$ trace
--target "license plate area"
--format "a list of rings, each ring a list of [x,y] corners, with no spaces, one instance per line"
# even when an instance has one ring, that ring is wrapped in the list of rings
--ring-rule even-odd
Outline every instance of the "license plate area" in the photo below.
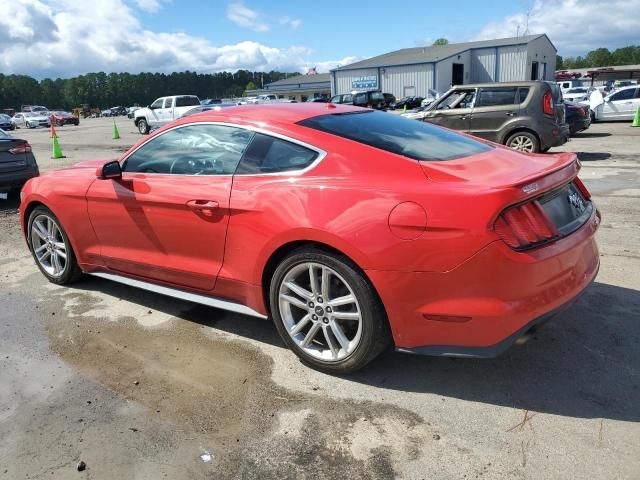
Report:
[[[556,227],[561,237],[568,235],[579,228],[590,218],[593,208],[592,202],[584,198],[581,192],[572,182],[557,190],[540,198],[538,201],[550,220]]]

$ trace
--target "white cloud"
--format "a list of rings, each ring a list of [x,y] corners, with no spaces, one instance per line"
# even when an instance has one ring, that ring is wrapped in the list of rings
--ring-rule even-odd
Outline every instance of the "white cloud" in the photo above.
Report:
[[[136,4],[138,8],[149,13],[155,13],[161,9],[163,3],[168,0],[135,0],[135,4]]]
[[[266,23],[260,20],[257,12],[245,6],[243,2],[239,1],[228,5],[227,11],[227,18],[240,27],[247,28],[259,32],[264,32],[269,30],[270,26]]]
[[[588,51],[602,47],[613,49],[638,43],[640,28],[640,2],[636,0],[612,0],[605,2],[598,0],[536,0],[531,8],[528,21],[528,34],[546,33],[555,45],[560,55],[567,56],[585,55]],[[515,36],[524,33],[527,23],[526,12],[509,16],[485,26],[475,38],[480,39],[488,39]]]
[[[280,24],[283,25],[291,27],[292,29],[296,29],[299,28],[302,23],[302,20],[289,17],[290,16],[285,16],[280,19]]]
[[[262,71],[276,70],[305,72],[307,67],[318,65],[318,71],[327,71],[338,64],[351,63],[349,58],[333,61],[310,62],[314,51],[306,46],[272,47],[253,41],[243,41],[229,45],[214,45],[207,39],[182,33],[155,32],[145,29],[135,16],[132,5],[122,0],[93,0],[89,3],[75,0],[13,0],[4,7],[4,13],[0,18],[0,72],[26,74],[38,77],[69,77],[89,72],[126,72],[137,73],[142,71],[167,72],[190,70],[203,73],[244,69]]]

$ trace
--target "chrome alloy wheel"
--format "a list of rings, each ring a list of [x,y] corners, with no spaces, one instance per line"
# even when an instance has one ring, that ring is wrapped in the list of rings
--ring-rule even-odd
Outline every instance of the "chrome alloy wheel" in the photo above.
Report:
[[[517,135],[511,139],[511,140],[508,146],[516,150],[529,153],[532,153],[534,148],[533,142],[528,136],[522,135]]]
[[[63,275],[67,267],[67,246],[61,232],[60,228],[57,224],[54,219],[46,215],[42,214],[36,217],[32,223],[30,239],[32,248],[35,256],[40,265],[47,273],[53,277],[59,277]]]
[[[351,287],[335,270],[319,263],[306,262],[293,266],[284,276],[279,289],[279,302],[280,314],[287,332],[296,344],[308,355],[316,359],[327,361],[340,361],[351,355],[359,345],[362,335],[362,315],[358,301]]]

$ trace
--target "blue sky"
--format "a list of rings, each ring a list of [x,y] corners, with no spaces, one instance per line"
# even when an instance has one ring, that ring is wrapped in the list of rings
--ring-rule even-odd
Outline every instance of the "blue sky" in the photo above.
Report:
[[[27,74],[39,78],[69,77],[89,72],[166,72],[190,70],[204,73],[245,69],[260,71],[274,70],[303,72],[311,66],[321,72],[371,56],[402,48],[432,44],[437,37],[444,37],[453,42],[508,37],[524,33],[528,22],[528,34],[546,33],[562,55],[583,55],[590,50],[603,46],[613,49],[640,42],[640,0],[543,0],[482,2],[466,0],[449,1],[405,0],[398,2],[375,0],[364,2],[337,1],[197,0],[5,0],[0,18],[0,72]]]

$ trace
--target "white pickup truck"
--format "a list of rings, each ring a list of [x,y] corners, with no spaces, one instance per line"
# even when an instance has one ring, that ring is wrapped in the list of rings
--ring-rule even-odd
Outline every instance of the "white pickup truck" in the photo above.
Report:
[[[149,133],[151,129],[160,127],[177,119],[194,108],[201,105],[199,98],[193,95],[177,95],[158,98],[149,106],[135,111],[134,116],[134,122],[139,132],[144,135]]]

